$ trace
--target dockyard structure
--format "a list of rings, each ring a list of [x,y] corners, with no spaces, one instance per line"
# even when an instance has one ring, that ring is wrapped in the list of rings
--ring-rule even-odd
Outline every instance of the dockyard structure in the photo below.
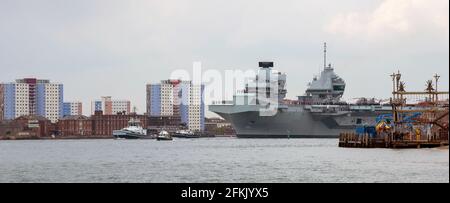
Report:
[[[146,89],[147,97],[146,101],[147,105],[147,114],[151,117],[180,117],[182,123],[186,124],[189,130],[194,131],[204,131],[205,125],[204,121],[205,117],[204,90],[205,86],[202,84],[195,84],[191,81],[173,80],[163,80],[159,83],[147,84]]]
[[[52,83],[48,80],[44,80],[33,78],[26,78],[22,79],[18,79],[14,82],[0,84],[0,108],[1,106],[0,116],[6,120],[12,120],[18,117],[32,115],[45,117],[53,122],[57,122],[57,120],[63,116],[63,85],[58,83]]]
[[[363,126],[354,133],[343,133],[340,137],[340,146],[345,147],[386,147],[390,148],[411,147],[434,147],[448,145],[449,131],[449,91],[438,91],[438,84],[440,76],[434,74],[434,79],[426,81],[423,91],[408,91],[405,83],[401,80],[402,76],[400,72],[391,75],[392,79],[392,97],[390,100],[392,107],[392,114],[380,115],[376,126]]]

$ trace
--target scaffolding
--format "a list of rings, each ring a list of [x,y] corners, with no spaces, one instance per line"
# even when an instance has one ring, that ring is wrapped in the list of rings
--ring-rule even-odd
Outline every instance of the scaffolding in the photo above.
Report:
[[[434,75],[434,81],[430,80],[426,81],[424,91],[406,91],[406,84],[401,80],[402,74],[400,72],[391,74],[392,80],[392,98],[390,98],[390,103],[392,107],[392,113],[377,116],[377,126],[364,127],[364,132],[360,131],[356,133],[341,133],[339,140],[339,147],[376,148],[412,148],[435,147],[444,146],[448,145],[449,131],[448,122],[449,124],[449,91],[438,91],[439,74]]]
[[[401,139],[418,140],[447,140],[448,143],[448,126],[449,104],[449,91],[438,91],[438,84],[440,76],[436,74],[432,77],[435,79],[426,81],[424,91],[406,91],[406,84],[401,80],[402,76],[400,72],[391,74],[393,87],[391,102],[392,108],[393,127],[391,133],[396,137]]]

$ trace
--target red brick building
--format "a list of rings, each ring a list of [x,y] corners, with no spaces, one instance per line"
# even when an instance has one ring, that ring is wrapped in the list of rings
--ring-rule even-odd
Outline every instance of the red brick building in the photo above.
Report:
[[[91,118],[89,118],[85,116],[68,116],[63,118],[58,121],[58,127],[59,135],[62,136],[75,136],[79,137],[90,136],[94,135],[93,132],[93,127]]]
[[[95,114],[90,117],[82,116],[70,116],[60,119],[58,123],[58,127],[59,135],[63,137],[76,137],[80,138],[92,136],[93,137],[112,137],[113,131],[115,130],[119,130],[128,126],[128,122],[129,122],[131,118],[136,118],[140,120],[143,127],[146,128],[148,124],[148,119],[146,115],[128,114],[104,115],[102,111],[96,111]]]
[[[32,132],[35,135],[39,137],[47,137],[51,136],[54,132],[55,131],[55,127],[51,122],[51,121],[44,117],[40,116],[22,116],[15,119],[15,122],[19,123],[20,125],[24,126],[24,130]]]
[[[170,132],[174,132],[182,128],[181,123],[181,117],[179,116],[151,116],[148,121],[147,126],[150,131],[154,133],[158,132],[162,129],[163,129]],[[183,128],[187,128],[186,126]]]
[[[13,120],[3,120],[5,121],[0,121],[0,140],[5,139],[11,139],[16,138],[20,135],[24,128],[24,126],[22,126],[18,123]]]
[[[148,124],[148,119],[146,115],[129,114],[125,115],[126,114],[108,115],[103,115],[102,111],[97,111],[92,117],[91,115],[92,125],[92,131],[94,135],[99,136],[112,136],[113,131],[115,130],[119,130],[128,126],[128,122],[129,122],[131,118],[136,118],[140,120],[141,124],[145,129]]]
[[[4,121],[0,122],[0,139],[28,139],[45,137],[49,137],[55,133],[55,126],[51,122],[51,121],[43,117],[39,116],[22,116],[15,119],[16,120]]]

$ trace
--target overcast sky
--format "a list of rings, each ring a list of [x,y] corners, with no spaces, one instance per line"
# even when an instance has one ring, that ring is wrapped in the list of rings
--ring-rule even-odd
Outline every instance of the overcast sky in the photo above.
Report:
[[[322,43],[327,41],[329,60],[334,66],[337,73],[346,80],[347,86],[344,98],[366,97],[389,98],[391,89],[390,73],[399,70],[403,72],[407,90],[423,90],[426,82],[435,73],[442,75],[440,88],[448,90],[449,60],[449,0],[443,0],[276,0],[71,0],[0,0],[0,82],[10,82],[17,78],[30,77],[50,79],[64,84],[65,101],[84,101],[84,114],[90,113],[90,101],[108,95],[118,99],[130,99],[140,112],[145,112],[145,84],[168,78],[173,70],[184,69],[191,71],[193,61],[201,61],[204,69],[257,69],[257,62],[261,60],[274,60],[277,69],[288,74],[288,97],[293,98],[298,95],[302,95],[313,76],[318,74],[322,66]]]

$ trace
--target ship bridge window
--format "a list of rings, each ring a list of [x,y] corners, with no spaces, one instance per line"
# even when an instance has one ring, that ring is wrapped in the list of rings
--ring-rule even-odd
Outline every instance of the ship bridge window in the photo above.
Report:
[[[363,119],[359,118],[356,120],[356,124],[362,124],[362,120]]]
[[[345,86],[339,85],[335,85],[337,86],[333,86],[333,90],[336,91],[341,91],[345,90]]]

